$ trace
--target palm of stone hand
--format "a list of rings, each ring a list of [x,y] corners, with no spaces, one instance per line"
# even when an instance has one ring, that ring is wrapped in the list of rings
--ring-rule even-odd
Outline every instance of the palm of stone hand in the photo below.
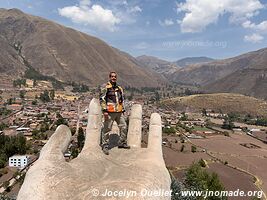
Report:
[[[162,138],[161,133],[161,120],[159,115],[155,113],[151,116],[149,137],[148,148],[141,148],[141,124],[142,110],[140,105],[133,106],[130,118],[128,136],[128,143],[131,147],[130,150],[113,149],[108,156],[104,154],[99,146],[101,121],[101,114],[100,107],[97,100],[93,99],[90,104],[89,109],[88,123],[84,148],[77,158],[69,162],[65,162],[63,154],[69,143],[71,138],[70,130],[64,125],[59,126],[42,150],[39,158],[33,166],[28,171],[21,189],[18,196],[18,200],[45,200],[78,199],[136,199],[170,199],[170,178],[163,159],[161,143]]]

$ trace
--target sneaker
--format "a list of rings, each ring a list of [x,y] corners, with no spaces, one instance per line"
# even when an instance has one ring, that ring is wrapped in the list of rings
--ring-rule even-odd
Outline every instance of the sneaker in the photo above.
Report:
[[[131,148],[129,147],[131,146],[127,145],[127,143],[119,143],[118,146],[118,148],[129,149]]]
[[[109,155],[109,150],[108,145],[104,145],[102,148],[103,153],[107,155]]]

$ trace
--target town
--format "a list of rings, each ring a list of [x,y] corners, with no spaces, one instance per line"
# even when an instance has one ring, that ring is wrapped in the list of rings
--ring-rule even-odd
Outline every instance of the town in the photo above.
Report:
[[[142,130],[142,147],[146,148],[147,144],[150,117],[153,112],[159,113],[162,119],[163,141],[163,154],[166,165],[172,175],[178,179],[182,179],[186,168],[195,162],[203,161],[203,166],[209,166],[208,171],[217,172],[228,191],[240,188],[247,191],[252,190],[267,191],[267,176],[259,166],[264,166],[266,159],[267,127],[263,126],[246,124],[232,114],[219,112],[209,109],[203,109],[200,113],[189,110],[179,112],[168,106],[160,105],[160,99],[170,98],[170,95],[164,95],[163,89],[154,90],[143,92],[128,88],[125,104],[127,109],[126,116],[130,115],[131,105],[136,104],[141,104],[143,109]],[[92,98],[98,98],[98,88],[93,88],[85,92],[77,92],[70,88],[63,90],[54,90],[51,84],[45,81],[35,82],[27,79],[25,86],[11,88],[7,90],[1,90],[1,102],[0,106],[1,114],[0,132],[1,144],[4,148],[1,147],[0,164],[0,193],[10,198],[15,199],[28,168],[36,161],[42,148],[61,123],[69,126],[72,134],[72,141],[64,155],[67,162],[77,157],[83,146],[87,123],[88,106]],[[248,184],[243,185],[233,180],[244,179]],[[231,178],[224,176],[224,172],[231,174]],[[252,157],[247,160],[247,156]]]

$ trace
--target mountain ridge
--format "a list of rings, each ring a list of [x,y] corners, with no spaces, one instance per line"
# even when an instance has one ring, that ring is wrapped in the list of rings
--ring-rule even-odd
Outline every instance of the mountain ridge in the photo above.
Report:
[[[101,40],[97,38],[64,26],[49,20],[36,16],[28,15],[17,9],[0,9],[0,36],[11,46],[16,44],[21,46],[21,54],[29,63],[37,71],[44,75],[51,76],[65,82],[72,81],[83,83],[87,85],[98,85],[107,82],[109,71],[117,71],[119,76],[118,81],[125,86],[146,87],[156,87],[165,81],[162,77],[154,72],[144,68],[138,65],[134,58],[129,55],[125,57],[125,54]],[[1,59],[7,62],[19,62],[17,58],[6,57]],[[17,65],[14,74],[22,74],[16,72],[24,63],[20,61],[22,65]]]
[[[158,58],[153,56],[144,55],[136,57],[136,59],[139,63],[147,68],[155,71],[158,73],[162,73],[166,75],[173,73],[180,67],[176,65],[177,64]]]
[[[212,62],[201,64],[197,64],[189,66],[188,67],[179,69],[170,76],[172,81],[182,83],[190,84],[195,85],[199,85],[202,91],[210,93],[211,92],[230,92],[243,94],[261,98],[267,98],[267,94],[263,93],[267,90],[267,48],[263,48],[256,51],[249,52],[232,58],[217,60]]]
[[[185,67],[190,65],[204,63],[210,62],[215,60],[215,59],[204,56],[199,56],[201,57],[186,57],[178,60],[174,62],[176,64],[181,67]]]

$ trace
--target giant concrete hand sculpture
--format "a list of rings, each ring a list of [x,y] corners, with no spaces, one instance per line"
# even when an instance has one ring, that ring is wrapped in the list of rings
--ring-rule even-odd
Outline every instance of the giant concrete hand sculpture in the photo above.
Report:
[[[131,146],[131,150],[125,150],[114,148],[110,151],[110,155],[104,155],[99,145],[101,124],[101,114],[100,107],[97,100],[93,99],[90,104],[89,109],[88,123],[84,147],[78,157],[66,163],[63,154],[67,147],[71,138],[71,132],[67,126],[60,125],[43,148],[37,161],[29,170],[26,175],[24,182],[18,194],[18,200],[59,200],[124,199],[140,200],[157,199],[171,199],[170,194],[170,177],[163,160],[161,143],[162,143],[161,119],[159,114],[153,113],[150,120],[150,127],[148,144],[148,148],[141,148],[141,124],[142,110],[141,105],[134,105],[131,112],[129,124],[128,138],[128,142]]]

